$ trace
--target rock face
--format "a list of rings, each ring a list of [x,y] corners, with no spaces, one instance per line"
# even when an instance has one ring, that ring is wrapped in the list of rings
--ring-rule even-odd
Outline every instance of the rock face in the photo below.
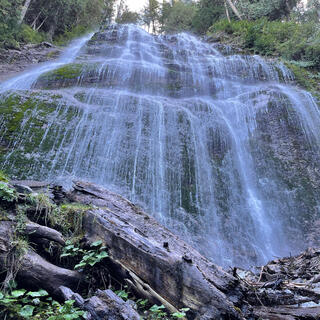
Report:
[[[113,25],[100,30],[81,48],[77,48],[71,58],[38,73],[27,89],[3,94],[0,111],[0,156],[1,168],[19,179],[62,180],[70,185],[70,176],[89,180],[115,190],[152,213],[161,223],[178,234],[213,261],[225,266],[261,264],[275,256],[283,256],[317,243],[319,236],[310,227],[319,224],[320,118],[316,101],[306,92],[295,87],[292,74],[280,63],[264,60],[257,56],[248,56],[202,41],[189,35],[153,36],[136,27]]]

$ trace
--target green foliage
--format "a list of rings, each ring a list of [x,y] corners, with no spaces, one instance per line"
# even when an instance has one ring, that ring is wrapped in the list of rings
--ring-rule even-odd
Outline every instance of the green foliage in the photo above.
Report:
[[[56,207],[56,206],[50,199],[47,194],[43,193],[37,193],[29,195],[28,199],[30,203],[36,206],[35,215],[34,219],[38,220],[41,219],[47,226],[51,221],[53,212]]]
[[[162,8],[162,14],[161,21],[162,25],[161,27],[161,31],[168,33],[186,31],[190,31],[192,28],[193,19],[196,13],[196,6],[192,3],[186,3],[182,1],[175,1],[171,7],[169,4],[169,7],[164,5]]]
[[[197,5],[197,10],[195,15],[193,19],[193,26],[196,32],[202,34],[206,33],[209,27],[216,22],[222,18],[225,18],[224,0],[200,0]]]
[[[180,318],[184,318],[186,315],[186,313],[191,309],[189,308],[182,308],[178,311],[180,312],[173,313],[172,316],[172,317],[180,319]]]
[[[45,34],[38,32],[34,30],[29,26],[25,24],[23,24],[20,28],[20,32],[18,33],[16,37],[17,41],[25,43],[40,43],[46,40],[47,40]]]
[[[17,199],[17,194],[15,190],[15,189],[10,188],[7,183],[0,182],[0,200],[7,202],[15,202]]]
[[[0,181],[3,182],[7,182],[5,183],[9,182],[9,178],[8,177],[4,172],[0,170]]]
[[[69,204],[63,204],[60,206],[55,208],[51,215],[51,224],[59,228],[64,234],[68,235],[72,235],[73,237],[81,235],[82,231],[82,223],[83,217],[86,211],[87,211],[92,207],[81,204],[75,203]]]
[[[118,11],[116,19],[116,23],[125,24],[136,24],[138,23],[140,19],[140,15],[136,12],[131,11],[128,6],[124,3],[124,0],[121,0],[119,5],[118,7]]]
[[[104,259],[108,257],[108,253],[105,251],[106,247],[102,246],[102,241],[97,241],[91,244],[89,250],[83,249],[73,244],[69,241],[67,241],[66,245],[63,250],[63,252],[60,257],[62,258],[67,257],[78,257],[81,259],[79,263],[74,266],[74,269],[79,269],[90,268],[94,267],[98,263],[99,263]]]
[[[53,0],[49,1],[45,0],[32,0],[28,8],[22,26],[20,20],[22,5],[26,2],[23,0],[0,0],[0,47],[13,48],[19,48],[19,43],[37,43],[47,39],[51,40],[57,38],[59,43],[64,42],[75,36],[81,35],[84,31],[99,25],[102,20],[110,20],[113,13],[113,7],[116,0]]]
[[[121,298],[126,301],[127,299],[128,301],[129,293],[127,291],[123,290],[118,290],[114,292]]]
[[[63,304],[61,304],[51,298],[47,291],[41,289],[37,291],[28,291],[24,289],[14,289],[9,292],[0,292],[0,315],[5,319],[12,319],[16,320],[29,319],[52,320],[86,319],[86,313],[78,308],[74,307],[74,301],[72,300],[67,301]]]
[[[147,5],[144,7],[143,12],[141,17],[143,22],[148,28],[149,31],[151,26],[152,28],[152,32],[156,33],[157,29],[157,24],[159,20],[160,16],[160,4],[158,0],[148,0]]]
[[[231,24],[226,20],[219,21],[209,28],[209,34],[223,31],[226,35],[226,40],[233,42],[240,46],[257,54],[266,55],[279,56],[286,60],[290,60],[299,61],[307,66],[320,70],[320,29],[318,24],[312,23],[298,24],[291,21],[286,22],[280,21],[269,21],[265,18],[254,21],[245,20],[241,21],[231,21]]]
[[[112,0],[54,0],[48,2],[47,0],[35,0],[32,1],[25,18],[25,22],[30,25],[47,33],[49,37],[54,38],[67,32],[72,32],[73,29],[77,27],[83,27],[88,28],[97,26],[108,13],[109,6],[115,2]]]
[[[164,319],[167,315],[168,314],[164,311],[165,309],[164,305],[159,305],[161,306],[155,305],[153,305],[149,310],[151,314],[150,320],[151,319],[153,320]]]
[[[292,71],[298,84],[314,94],[319,100],[320,84],[320,73],[315,73],[310,71],[305,67],[305,63],[304,62],[292,61],[285,61],[285,65]]]
[[[67,44],[69,41],[73,39],[81,36],[87,33],[89,33],[87,32],[93,28],[82,25],[76,25],[76,26],[72,28],[69,30],[67,30],[63,33],[56,36],[54,40],[54,44],[60,46]]]
[[[249,20],[256,20],[265,17],[269,20],[276,20],[284,18],[289,16],[291,11],[297,4],[298,0],[261,0],[255,1],[244,0],[240,1],[236,1],[237,6],[238,10],[242,13],[242,16]]]
[[[18,23],[20,6],[23,0],[0,0],[0,47],[17,48],[19,47],[19,43],[16,41],[16,37],[19,28]]]

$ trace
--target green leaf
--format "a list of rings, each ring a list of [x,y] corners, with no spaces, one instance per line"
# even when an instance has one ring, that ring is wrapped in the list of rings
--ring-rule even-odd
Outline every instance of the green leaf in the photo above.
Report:
[[[17,298],[23,296],[26,292],[26,290],[25,289],[21,289],[19,290],[15,290],[11,292],[11,296],[15,298]]]
[[[108,253],[105,251],[103,251],[97,255],[97,258],[102,259],[106,258],[107,256],[108,258]]]
[[[64,253],[60,255],[60,258],[71,256],[71,254],[69,253]]]
[[[157,305],[153,305],[149,310],[152,312],[159,312],[160,310],[165,308],[164,305],[159,306]]]
[[[4,295],[1,291],[0,294],[0,300],[4,298]]]
[[[19,315],[20,315],[25,318],[28,318],[32,316],[33,314],[33,310],[34,312],[35,307],[30,305],[26,305],[19,311]]]
[[[187,312],[191,309],[189,308],[181,308],[180,311],[183,312]]]
[[[1,300],[1,303],[6,304],[10,304],[14,302],[17,302],[17,299],[5,298]]]
[[[74,269],[78,269],[86,266],[86,263],[82,262],[80,263],[76,265],[75,265]]]
[[[186,314],[185,313],[177,312],[175,313],[173,313],[172,316],[176,318],[182,318],[186,316]]]
[[[47,296],[49,295],[47,291],[41,289],[41,290],[34,292],[28,292],[27,295],[33,297],[42,297]]]
[[[94,242],[89,246],[94,247],[98,247],[102,245],[102,241],[100,240],[95,242]]]
[[[143,299],[138,299],[137,304],[142,305],[140,306],[144,306],[148,303],[148,299],[142,300]]]

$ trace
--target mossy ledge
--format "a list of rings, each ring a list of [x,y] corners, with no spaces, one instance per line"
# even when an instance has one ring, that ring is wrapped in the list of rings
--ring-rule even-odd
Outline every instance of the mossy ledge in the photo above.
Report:
[[[99,63],[70,63],[72,64],[67,64],[54,70],[48,72],[41,75],[38,79],[35,85],[36,88],[47,89],[52,89],[64,87],[76,86],[81,82],[81,78],[89,78],[96,74],[98,69]]]

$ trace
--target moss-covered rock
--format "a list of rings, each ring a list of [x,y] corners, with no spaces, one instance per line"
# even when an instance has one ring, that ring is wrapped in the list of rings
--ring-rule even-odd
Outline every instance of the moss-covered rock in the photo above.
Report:
[[[49,89],[61,88],[75,86],[83,82],[92,82],[92,77],[96,77],[98,73],[99,69],[98,64],[80,63],[71,63],[73,64],[68,64],[56,69],[43,74],[37,79],[35,86],[36,88]]]
[[[51,127],[52,122],[58,119],[63,127],[77,115],[77,108],[67,105],[66,101],[59,95],[52,93],[41,93],[15,92],[1,99],[0,120],[2,131],[0,137],[0,162],[12,176],[18,176],[21,178],[26,178],[33,172],[37,171],[36,164],[40,159],[44,160],[44,155],[51,151],[53,147],[64,139],[63,131],[57,132],[55,128]]]

